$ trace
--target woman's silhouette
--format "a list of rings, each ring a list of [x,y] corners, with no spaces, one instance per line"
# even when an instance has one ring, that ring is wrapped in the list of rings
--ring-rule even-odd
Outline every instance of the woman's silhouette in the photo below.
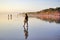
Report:
[[[26,12],[24,22],[24,27],[27,23],[27,28],[28,26],[28,16]]]

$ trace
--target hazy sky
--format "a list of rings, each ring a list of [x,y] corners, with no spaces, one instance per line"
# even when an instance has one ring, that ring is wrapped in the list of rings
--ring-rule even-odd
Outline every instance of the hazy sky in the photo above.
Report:
[[[24,12],[33,11],[37,11],[45,9],[50,8],[60,7],[60,0],[0,0],[0,12]]]

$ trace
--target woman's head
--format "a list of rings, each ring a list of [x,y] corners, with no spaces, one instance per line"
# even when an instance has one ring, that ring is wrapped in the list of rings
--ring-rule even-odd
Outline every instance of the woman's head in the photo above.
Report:
[[[27,15],[27,14],[28,13],[24,14]]]

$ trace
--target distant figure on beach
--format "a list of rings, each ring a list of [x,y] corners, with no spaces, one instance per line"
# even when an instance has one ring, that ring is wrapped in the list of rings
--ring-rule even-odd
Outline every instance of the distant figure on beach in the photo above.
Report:
[[[12,14],[10,14],[10,19],[12,19]]]
[[[9,13],[8,15],[8,21],[9,19]]]
[[[27,23],[27,28],[28,26],[28,16],[26,12],[24,22],[24,27]]]
[[[12,14],[8,14],[8,20],[12,20]]]

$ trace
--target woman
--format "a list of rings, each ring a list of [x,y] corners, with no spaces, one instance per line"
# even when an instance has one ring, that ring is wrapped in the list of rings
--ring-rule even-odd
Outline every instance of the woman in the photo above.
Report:
[[[26,12],[24,22],[24,27],[25,25],[26,23],[28,27],[28,16]]]

